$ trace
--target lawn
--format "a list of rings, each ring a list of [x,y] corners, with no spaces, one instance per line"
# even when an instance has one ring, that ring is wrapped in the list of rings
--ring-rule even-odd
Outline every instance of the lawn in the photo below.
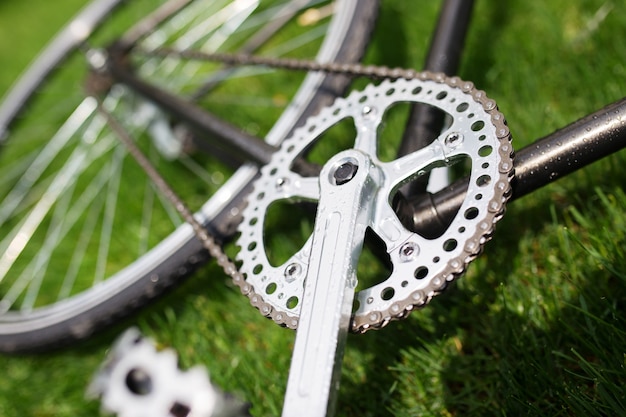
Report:
[[[506,416],[626,416],[626,190],[626,155],[623,151],[512,203],[483,255],[471,265],[466,275],[424,309],[382,330],[348,337],[338,408],[339,416]],[[205,364],[214,382],[250,402],[254,416],[279,416],[295,334],[264,319],[212,263],[190,278],[185,284],[127,320],[67,349],[43,354],[0,357],[0,416],[98,416],[98,403],[84,399],[84,389],[114,338],[125,328],[134,324],[164,347],[177,349],[183,367]],[[626,17],[617,1],[603,0],[568,1],[514,0],[506,2],[478,1],[459,75],[475,84],[495,99],[506,117],[518,149],[563,126],[626,95]],[[0,95],[37,49],[83,1],[5,0],[0,1]],[[379,20],[365,59],[372,64],[420,68],[438,5],[427,1],[382,0]]]

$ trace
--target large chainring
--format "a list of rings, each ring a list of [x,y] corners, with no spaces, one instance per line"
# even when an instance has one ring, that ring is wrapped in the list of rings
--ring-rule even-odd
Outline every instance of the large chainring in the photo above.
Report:
[[[302,157],[328,129],[345,119],[352,119],[356,130],[353,149],[363,153],[371,163],[379,176],[366,204],[371,204],[373,214],[367,225],[384,244],[392,266],[390,274],[373,286],[358,291],[351,331],[360,332],[386,325],[389,321],[405,317],[413,309],[423,306],[463,272],[490,238],[496,223],[501,217],[511,190],[510,182],[513,172],[511,137],[502,115],[493,101],[471,83],[439,74],[421,73],[414,79],[387,80],[340,99],[311,118],[286,141],[262,170],[244,211],[237,245],[241,248],[238,257],[246,282],[236,282],[265,316],[291,328],[297,327],[311,250],[311,238],[285,262],[279,265],[271,265],[264,242],[264,226],[269,207],[276,202],[320,201],[319,177],[298,175],[293,168],[298,158]],[[436,167],[470,160],[471,164],[468,191],[458,212],[445,232],[439,237],[427,239],[404,226],[392,208],[391,201],[401,186]],[[440,136],[424,149],[388,162],[378,158],[378,134],[383,117],[390,107],[403,102],[423,103],[437,108],[446,113],[449,123]]]

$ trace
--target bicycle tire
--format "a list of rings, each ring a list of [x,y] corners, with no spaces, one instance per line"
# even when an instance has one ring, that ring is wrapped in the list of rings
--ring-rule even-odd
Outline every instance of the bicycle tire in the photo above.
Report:
[[[188,225],[183,224],[140,257],[99,284],[52,304],[19,311],[9,310],[0,315],[0,352],[12,352],[42,350],[86,338],[98,329],[136,310],[193,272],[207,257]],[[96,0],[56,38],[31,68],[9,93],[0,107],[0,139],[9,143],[11,137],[7,129],[24,108],[29,99],[70,53],[84,42],[84,38],[66,41],[61,49],[53,44],[66,36],[88,14],[97,13],[90,21],[92,27],[101,24],[120,0]],[[316,59],[324,61],[355,62],[364,51],[376,14],[376,0],[361,1],[347,0],[339,5]],[[344,77],[308,74],[292,101],[266,136],[267,142],[277,145],[299,124],[323,105],[328,103],[347,86],[348,79]],[[234,219],[229,212],[233,205],[243,198],[257,168],[252,165],[244,165],[204,204],[198,214],[212,231],[224,237],[232,232]]]

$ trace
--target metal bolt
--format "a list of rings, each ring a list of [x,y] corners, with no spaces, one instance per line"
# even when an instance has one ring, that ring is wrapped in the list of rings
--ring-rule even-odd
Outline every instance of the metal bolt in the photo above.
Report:
[[[301,275],[302,271],[302,267],[301,265],[296,263],[292,263],[287,266],[285,270],[284,275],[288,283],[289,282],[293,282],[297,277]]]
[[[364,106],[362,109],[362,115],[367,116],[372,116],[376,114],[376,108],[368,106]]]
[[[416,243],[412,242],[407,242],[401,246],[399,253],[400,255],[400,260],[403,262],[407,262],[412,260],[416,258],[419,253],[419,247]]]
[[[445,139],[445,143],[448,147],[453,148],[454,148],[459,145],[463,142],[463,136],[461,133],[457,132],[453,132],[449,134],[448,134]]]
[[[358,166],[351,162],[346,162],[337,167],[333,175],[334,179],[335,179],[336,185],[342,185],[352,180],[356,174],[358,170]]]
[[[281,177],[276,180],[276,189],[280,191],[281,190],[286,186],[288,185],[289,181],[287,178]]]

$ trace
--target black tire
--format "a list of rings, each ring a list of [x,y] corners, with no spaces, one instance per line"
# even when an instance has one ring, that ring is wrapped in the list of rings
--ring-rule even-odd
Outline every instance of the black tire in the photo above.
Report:
[[[41,350],[86,338],[96,330],[137,309],[191,273],[208,258],[188,226],[183,224],[128,265],[116,270],[96,285],[73,292],[63,299],[34,304],[24,309],[15,308],[5,297],[0,302],[0,308],[4,306],[4,313],[0,315],[0,352],[13,352]],[[338,9],[338,15],[325,36],[335,40],[326,43],[318,59],[342,62],[356,62],[362,55],[375,19],[377,7],[377,0],[345,0]],[[14,121],[31,107],[29,100],[44,86],[48,76],[55,76],[55,70],[67,59],[71,63],[72,55],[83,40],[65,39],[65,45],[54,52],[44,52],[45,59],[35,62],[29,80],[24,81],[8,94],[0,106],[0,136],[6,144],[12,144],[11,126],[25,123],[22,119]],[[345,89],[349,81],[346,77],[308,74],[300,90],[266,137],[270,143],[279,144],[298,125]],[[255,177],[257,168],[251,165],[244,165],[205,203],[198,214],[212,231],[227,240],[237,222],[236,208],[241,206],[251,181]],[[119,0],[97,0],[86,9],[98,15],[89,17],[94,25],[102,24]],[[11,292],[14,281],[9,278],[2,282],[0,277],[0,296],[4,297]],[[1,232],[8,236],[21,219],[16,219]],[[9,157],[11,153],[3,149],[0,157]],[[26,296],[22,294],[16,300],[23,303]],[[28,288],[38,277],[27,280]],[[96,32],[93,39],[98,40],[102,32]],[[58,40],[67,36],[67,28]],[[12,263],[6,276],[11,276]],[[5,189],[0,188],[0,192],[6,197]],[[76,26],[77,19],[67,27]],[[32,266],[17,271],[22,273]],[[109,163],[113,172],[115,164]],[[38,184],[30,184],[34,190]],[[86,18],[84,12],[79,19]]]

